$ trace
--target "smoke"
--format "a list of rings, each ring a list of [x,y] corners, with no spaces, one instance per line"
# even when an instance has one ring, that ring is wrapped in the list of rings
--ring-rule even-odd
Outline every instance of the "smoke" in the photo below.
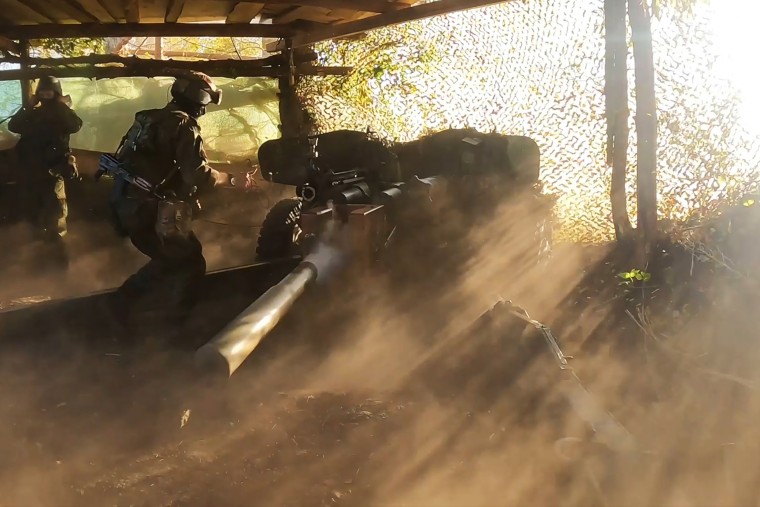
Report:
[[[317,243],[304,259],[304,262],[310,263],[316,268],[317,274],[316,282],[320,284],[327,284],[335,275],[348,261],[350,253],[346,247],[348,238],[336,219],[334,218],[328,221]]]
[[[261,505],[389,505],[490,507],[494,505],[754,505],[756,418],[760,407],[755,396],[756,332],[748,317],[757,298],[739,297],[731,285],[712,289],[732,296],[713,300],[715,306],[669,329],[669,334],[642,331],[619,307],[628,296],[611,282],[620,269],[605,249],[556,244],[552,260],[536,266],[534,229],[542,217],[531,195],[512,196],[491,212],[470,217],[460,201],[437,202],[432,218],[439,228],[415,228],[385,264],[387,271],[362,272],[340,253],[340,237],[314,251],[323,284],[315,285],[227,385],[203,388],[180,374],[184,363],[149,350],[130,360],[104,345],[93,353],[91,344],[44,361],[35,347],[1,355],[0,364],[8,378],[2,389],[0,441],[8,444],[0,485],[13,505],[247,505],[253,497]],[[577,374],[603,408],[612,411],[638,442],[641,452],[616,454],[594,441],[593,432],[562,397],[560,373],[540,335],[497,316],[478,320],[501,297],[525,307],[532,317],[551,326]],[[190,408],[189,424],[180,429],[182,417]],[[733,489],[723,485],[725,476],[733,479]],[[58,337],[76,343],[76,336]]]
[[[314,256],[322,281],[285,322],[225,390],[193,391],[190,425],[164,443],[155,440],[176,430],[187,405],[170,399],[181,383],[172,372],[179,365],[156,360],[147,365],[124,366],[122,357],[101,356],[97,363],[87,354],[62,370],[58,365],[54,384],[30,373],[37,383],[23,390],[26,402],[11,416],[34,422],[43,406],[53,423],[36,422],[39,434],[18,441],[19,450],[42,444],[38,468],[19,468],[10,476],[21,479],[4,483],[10,499],[29,505],[111,503],[196,504],[210,502],[235,505],[254,492],[264,504],[281,505],[316,498],[357,504],[476,505],[543,503],[555,499],[545,481],[563,468],[553,461],[550,430],[537,415],[525,422],[523,416],[549,403],[521,397],[520,390],[504,379],[504,369],[515,363],[503,354],[517,338],[467,330],[469,325],[501,295],[522,302],[525,297],[535,318],[544,318],[535,308],[555,308],[581,274],[582,258],[569,257],[549,273],[528,269],[518,261],[529,256],[531,218],[522,206],[503,209],[450,244],[448,254],[430,255],[434,239],[416,231],[418,241],[392,259],[398,278],[346,269],[352,265],[338,245],[345,239],[338,235],[316,249]],[[57,439],[94,424],[88,445],[54,446]],[[455,207],[437,218],[454,232],[467,221]],[[253,485],[214,487],[207,479],[216,467],[232,477],[230,484]],[[529,386],[547,375],[548,371],[534,365],[518,377]],[[30,487],[53,462],[58,471],[44,489]],[[11,370],[15,376],[33,360],[29,356]],[[509,495],[503,499],[504,476],[511,477]],[[52,399],[36,399],[33,393],[59,393]],[[79,370],[101,365],[84,379]],[[107,414],[86,416],[89,406]],[[275,393],[295,389],[296,393],[282,398]],[[117,385],[136,373],[140,377],[122,386]],[[337,398],[323,393],[351,393]],[[108,409],[102,400],[114,398]],[[181,487],[194,482],[203,487]]]

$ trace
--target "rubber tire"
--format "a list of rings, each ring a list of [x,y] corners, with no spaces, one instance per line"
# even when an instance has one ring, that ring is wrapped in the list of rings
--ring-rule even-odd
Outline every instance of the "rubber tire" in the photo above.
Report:
[[[258,260],[262,261],[278,259],[300,254],[300,249],[295,240],[300,232],[299,224],[302,207],[302,201],[298,199],[286,199],[276,203],[270,210],[266,216],[259,234],[256,252]]]

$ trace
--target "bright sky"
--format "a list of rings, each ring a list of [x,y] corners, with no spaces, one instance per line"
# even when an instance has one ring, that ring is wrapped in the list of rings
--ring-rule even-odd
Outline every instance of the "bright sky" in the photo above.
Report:
[[[741,93],[743,101],[741,123],[754,134],[760,135],[760,56],[755,41],[760,30],[760,3],[756,0],[712,0],[713,12],[713,29],[715,36],[716,48],[720,55],[716,70],[723,76],[727,77]]]

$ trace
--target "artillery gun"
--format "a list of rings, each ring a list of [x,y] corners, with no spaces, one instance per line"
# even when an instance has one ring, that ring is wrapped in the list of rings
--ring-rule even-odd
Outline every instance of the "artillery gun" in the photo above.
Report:
[[[340,130],[304,138],[286,138],[267,141],[259,149],[259,164],[264,178],[271,182],[295,187],[297,198],[281,200],[269,212],[262,226],[257,245],[257,256],[261,261],[302,253],[308,249],[309,242],[314,240],[332,208],[340,211],[346,220],[353,213],[362,213],[367,217],[394,197],[403,185],[396,156],[382,143],[368,132]]]
[[[280,201],[270,211],[263,224],[258,240],[257,255],[263,261],[295,256],[301,259],[300,264],[278,284],[253,303],[212,340],[198,351],[198,358],[205,368],[231,375],[276,325],[310,284],[334,271],[337,263],[344,269],[346,256],[351,258],[352,267],[366,268],[389,250],[394,235],[442,238],[429,230],[436,229],[435,218],[425,221],[440,210],[428,205],[443,191],[461,207],[471,203],[476,214],[482,214],[484,209],[495,206],[499,198],[535,185],[539,172],[539,155],[536,143],[525,137],[484,134],[464,129],[443,131],[410,143],[385,144],[370,132],[341,130],[304,138],[282,138],[264,143],[259,150],[259,164],[264,178],[271,182],[295,187],[297,197]],[[336,242],[336,229],[340,230],[340,240]]]
[[[365,132],[342,130],[301,138],[286,138],[267,141],[259,149],[259,162],[263,177],[271,182],[295,187],[296,198],[281,200],[271,209],[263,224],[258,240],[257,255],[260,261],[304,254],[318,235],[331,210],[336,210],[344,223],[361,219],[374,238],[362,238],[375,254],[387,238],[403,226],[409,229],[421,224],[408,222],[422,217],[422,205],[435,187],[439,196],[445,194],[458,210],[468,215],[468,224],[495,211],[499,202],[527,188],[538,188],[540,155],[537,143],[528,137],[480,133],[472,129],[449,129],[406,143],[388,143],[381,140],[369,130]],[[541,249],[546,250],[550,247],[550,229],[543,222],[537,228]],[[544,209],[547,224],[553,202],[537,191],[533,194]]]

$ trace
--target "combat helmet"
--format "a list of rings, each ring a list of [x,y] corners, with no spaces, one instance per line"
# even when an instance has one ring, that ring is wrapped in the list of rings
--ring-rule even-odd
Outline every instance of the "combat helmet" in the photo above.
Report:
[[[56,98],[62,96],[62,89],[61,84],[58,78],[51,76],[44,76],[40,78],[35,91],[37,98],[41,100],[51,100]]]
[[[184,71],[175,73],[176,78],[171,88],[171,94],[174,99],[186,103],[201,107],[205,107],[212,103],[217,105],[221,104],[222,92],[213,82],[210,77],[205,74],[194,71]]]

